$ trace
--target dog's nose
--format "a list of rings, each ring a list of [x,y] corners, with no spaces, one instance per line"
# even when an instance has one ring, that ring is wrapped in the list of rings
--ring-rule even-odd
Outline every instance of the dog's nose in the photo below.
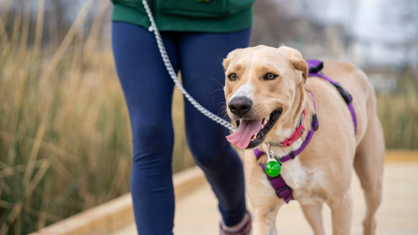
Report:
[[[242,97],[236,97],[231,100],[228,105],[229,108],[232,113],[238,115],[242,116],[246,114],[251,110],[252,106],[252,101],[249,99],[245,97],[241,96]]]

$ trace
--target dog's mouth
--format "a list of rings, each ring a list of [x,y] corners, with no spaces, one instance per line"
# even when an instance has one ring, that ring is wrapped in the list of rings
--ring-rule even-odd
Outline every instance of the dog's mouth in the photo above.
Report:
[[[266,134],[270,131],[277,121],[281,115],[283,109],[279,108],[273,111],[268,117],[262,119],[254,120],[237,120],[238,127],[237,131],[230,135],[226,137],[228,141],[232,143],[238,147],[243,149],[254,148],[261,144],[264,140]]]

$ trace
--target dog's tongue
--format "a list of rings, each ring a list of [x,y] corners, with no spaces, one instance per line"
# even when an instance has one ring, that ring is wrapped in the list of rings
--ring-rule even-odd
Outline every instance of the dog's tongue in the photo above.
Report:
[[[232,143],[238,147],[244,149],[248,146],[251,140],[251,138],[254,134],[259,133],[259,132],[261,128],[262,119],[259,120],[241,120],[240,124],[237,131],[230,135],[226,137],[228,141]]]

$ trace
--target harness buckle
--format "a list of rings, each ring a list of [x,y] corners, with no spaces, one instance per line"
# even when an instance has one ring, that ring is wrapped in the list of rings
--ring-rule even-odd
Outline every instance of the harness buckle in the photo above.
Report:
[[[312,59],[308,64],[309,64],[309,71],[307,72],[312,73],[319,73],[323,68],[323,62],[318,60],[313,61]]]
[[[280,198],[282,199],[287,196],[287,195],[292,193],[292,192],[291,188],[287,185],[283,187],[276,191],[276,195]],[[286,191],[287,189],[287,193]]]
[[[291,159],[295,159],[295,156],[293,151],[290,152]]]
[[[319,127],[318,119],[316,113],[314,113],[312,119],[313,117],[312,123],[313,121],[313,125],[314,131],[317,131]]]
[[[342,87],[340,83],[338,82],[334,83],[331,84],[335,87],[336,87],[336,88],[343,98],[347,104],[347,105],[351,103],[352,101],[352,97],[350,93],[344,89]]]

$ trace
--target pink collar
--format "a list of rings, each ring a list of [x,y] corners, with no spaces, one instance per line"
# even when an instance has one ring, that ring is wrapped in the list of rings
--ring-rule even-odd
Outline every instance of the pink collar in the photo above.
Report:
[[[278,143],[270,143],[270,145],[275,146],[285,147],[289,147],[290,146],[302,136],[305,131],[305,126],[304,128],[305,122],[305,117],[306,111],[304,108],[302,112],[300,118],[299,125],[295,131],[290,137],[283,141]]]

